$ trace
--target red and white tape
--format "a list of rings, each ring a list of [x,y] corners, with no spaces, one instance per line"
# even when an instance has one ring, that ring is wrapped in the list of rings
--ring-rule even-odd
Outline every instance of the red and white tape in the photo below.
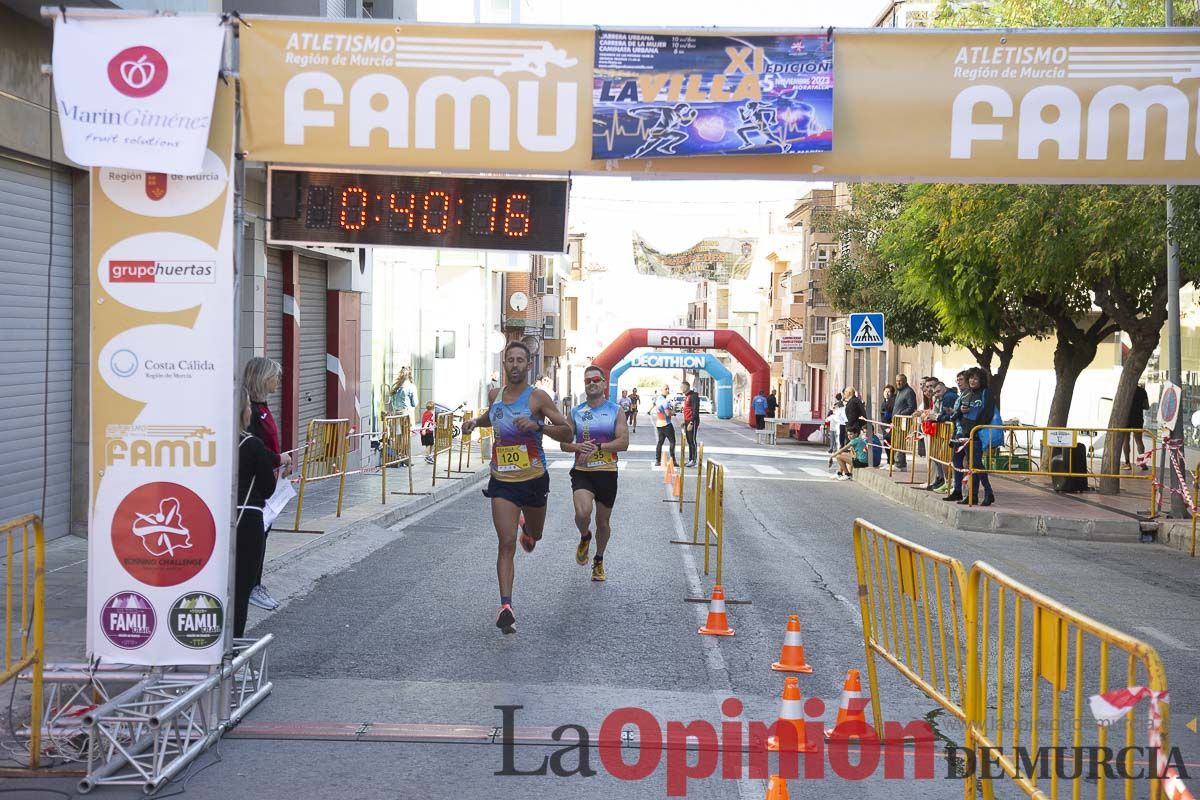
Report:
[[[1134,686],[1094,695],[1089,698],[1089,705],[1094,716],[1100,724],[1110,725],[1124,718],[1142,699],[1149,698],[1148,733],[1148,746],[1157,749],[1157,774],[1162,778],[1165,797],[1169,800],[1194,800],[1194,796],[1186,787],[1173,767],[1168,766],[1167,755],[1162,752],[1162,719],[1160,704],[1169,704],[1169,693],[1140,686]]]

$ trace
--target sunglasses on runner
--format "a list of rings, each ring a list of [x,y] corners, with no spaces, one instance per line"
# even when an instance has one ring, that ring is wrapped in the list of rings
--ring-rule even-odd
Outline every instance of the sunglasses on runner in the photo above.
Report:
[[[603,383],[605,379],[602,377],[595,377],[591,378],[585,378],[585,383]]]

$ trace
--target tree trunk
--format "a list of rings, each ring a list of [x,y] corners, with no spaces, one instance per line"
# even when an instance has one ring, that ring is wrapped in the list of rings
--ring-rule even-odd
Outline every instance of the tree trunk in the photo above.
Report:
[[[1126,428],[1134,392],[1149,360],[1159,342],[1160,329],[1151,325],[1144,325],[1133,331],[1128,331],[1132,344],[1129,354],[1124,361],[1118,382],[1108,423],[1109,428]],[[1102,461],[1102,473],[1114,475],[1119,474],[1123,440],[1122,436],[1106,436]],[[1102,478],[1098,480],[1099,490],[1102,494],[1119,494],[1119,478]],[[1136,455],[1135,449],[1130,455]]]
[[[1074,389],[1079,376],[1094,360],[1100,342],[1079,330],[1072,322],[1058,323],[1057,341],[1054,355],[1055,383],[1047,426],[1052,427],[1063,427],[1067,425]]]
[[[1000,403],[1003,387],[1016,349],[1015,344],[997,351],[999,362],[997,371],[991,377],[989,383],[989,392],[996,403]],[[1002,409],[1003,405],[997,405]]]

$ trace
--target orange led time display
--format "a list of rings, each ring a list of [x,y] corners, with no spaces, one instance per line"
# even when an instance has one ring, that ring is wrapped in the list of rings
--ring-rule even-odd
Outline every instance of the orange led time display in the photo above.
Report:
[[[308,171],[271,167],[269,182],[270,227],[268,239],[271,243],[358,246],[405,246],[555,253],[564,252],[569,181],[561,179],[497,178]]]

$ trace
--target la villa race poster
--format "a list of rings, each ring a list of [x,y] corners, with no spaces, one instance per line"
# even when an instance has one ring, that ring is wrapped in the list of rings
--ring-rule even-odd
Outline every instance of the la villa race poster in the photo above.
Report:
[[[593,159],[641,159],[682,156],[829,152],[833,144],[833,38],[824,34],[761,36],[715,36],[602,30],[597,32],[593,84]]]

